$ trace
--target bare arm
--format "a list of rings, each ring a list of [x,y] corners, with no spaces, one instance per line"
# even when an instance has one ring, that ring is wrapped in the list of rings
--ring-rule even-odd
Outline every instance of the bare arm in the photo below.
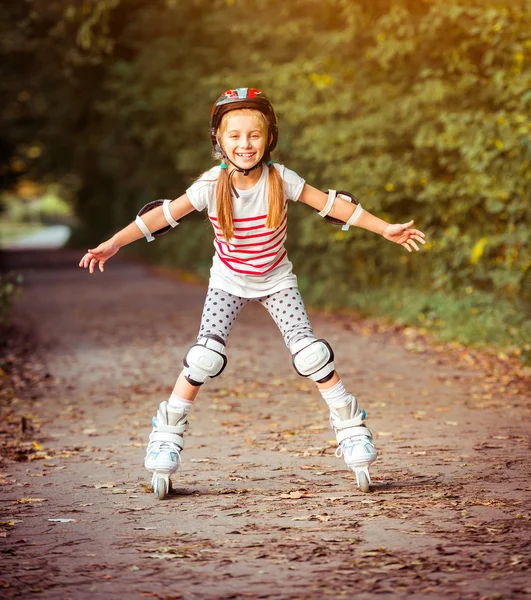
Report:
[[[94,249],[89,249],[79,263],[80,267],[88,268],[91,275],[94,271],[95,267],[99,262],[99,269],[103,273],[105,262],[117,253],[120,248],[141,238],[144,237],[138,226],[132,222],[109,239]],[[149,231],[154,232],[166,227],[168,225],[161,205],[141,216]],[[195,210],[187,195],[185,194],[169,203],[169,209],[172,217],[177,221],[194,210]]]
[[[403,245],[410,253],[413,249],[420,250],[415,241],[425,245],[425,234],[417,229],[411,229],[412,221],[402,224],[390,224],[367,211],[364,208],[355,225],[353,225],[381,235],[390,241]],[[319,211],[325,207],[328,197],[328,195],[305,183],[302,193],[299,197],[299,201],[304,203]],[[353,214],[356,208],[356,205],[338,196],[329,215],[330,216],[346,223]]]

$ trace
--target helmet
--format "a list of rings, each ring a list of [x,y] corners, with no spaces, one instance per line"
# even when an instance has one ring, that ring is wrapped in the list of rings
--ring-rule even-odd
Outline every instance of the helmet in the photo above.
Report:
[[[212,108],[211,115],[210,131],[212,143],[215,149],[218,144],[216,137],[216,133],[223,115],[232,110],[247,108],[258,110],[264,114],[269,125],[269,132],[271,139],[267,151],[272,152],[277,145],[278,137],[278,124],[272,104],[265,95],[260,90],[253,88],[237,88],[226,91],[217,99]]]

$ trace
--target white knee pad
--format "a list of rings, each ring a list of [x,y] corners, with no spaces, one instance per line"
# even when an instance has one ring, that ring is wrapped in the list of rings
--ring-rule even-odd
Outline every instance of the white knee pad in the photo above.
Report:
[[[185,378],[191,385],[198,386],[202,385],[207,379],[218,376],[225,368],[227,361],[225,353],[225,345],[223,341],[219,336],[213,335],[206,335],[198,340],[197,344],[190,347],[183,361]]]
[[[334,355],[331,347],[324,339],[306,338],[295,343],[290,349],[292,353],[293,365],[295,369],[301,376],[308,377],[314,381],[323,383],[329,380],[333,375],[335,369],[334,364]]]

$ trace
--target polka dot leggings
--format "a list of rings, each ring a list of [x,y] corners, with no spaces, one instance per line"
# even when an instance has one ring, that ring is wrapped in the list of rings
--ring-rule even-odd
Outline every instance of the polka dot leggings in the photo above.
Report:
[[[243,298],[215,288],[209,288],[203,311],[198,339],[206,334],[211,334],[219,336],[226,342],[231,329],[242,308],[251,301],[258,301],[266,308],[283,335],[288,350],[293,343],[305,338],[315,338],[305,307],[298,288],[293,287],[259,298]]]

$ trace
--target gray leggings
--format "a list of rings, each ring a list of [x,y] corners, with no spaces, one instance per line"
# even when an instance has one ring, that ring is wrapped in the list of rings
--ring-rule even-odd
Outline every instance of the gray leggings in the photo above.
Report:
[[[293,343],[305,338],[316,338],[310,323],[298,288],[292,287],[269,295],[257,298],[243,298],[215,288],[209,288],[207,294],[203,311],[198,339],[207,334],[217,335],[226,342],[233,325],[243,307],[252,301],[258,301],[266,308],[283,335],[288,350]]]

